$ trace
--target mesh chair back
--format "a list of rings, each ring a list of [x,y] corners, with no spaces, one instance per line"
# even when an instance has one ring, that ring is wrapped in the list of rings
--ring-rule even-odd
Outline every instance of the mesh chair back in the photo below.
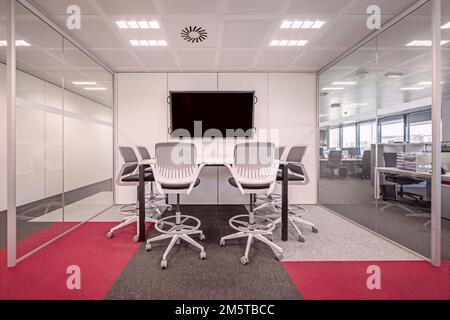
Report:
[[[277,148],[276,147],[275,153],[275,157],[277,160],[281,160],[282,157],[286,148],[285,146],[281,146]]]
[[[232,173],[237,182],[249,184],[266,183],[270,183],[275,181],[278,165],[278,164],[275,160],[275,146],[273,143],[261,142],[252,142],[248,143],[240,143],[235,146],[233,170]]]
[[[328,157],[328,164],[330,165],[337,166],[341,165],[342,159],[342,151],[338,150],[332,150],[334,151],[330,151]]]
[[[119,152],[121,155],[123,159],[124,163],[122,172],[122,176],[124,176],[128,175],[132,173],[137,169],[139,161],[133,148],[129,147],[119,147]]]
[[[142,146],[136,146],[137,149],[140,155],[142,160],[150,160],[151,158],[151,156],[147,148]]]
[[[158,179],[169,182],[172,180],[180,182],[181,181],[191,181],[192,177],[195,175],[198,168],[196,157],[196,148],[194,144],[190,143],[171,142],[169,143],[160,143],[155,146],[156,163],[155,167],[157,170],[156,174],[160,178]]]
[[[385,162],[385,166],[388,167],[396,167],[397,163],[397,153],[383,153],[383,155]]]
[[[287,162],[293,162],[302,163],[304,155],[305,155],[307,148],[306,146],[293,146],[289,151],[287,156],[286,159]]]

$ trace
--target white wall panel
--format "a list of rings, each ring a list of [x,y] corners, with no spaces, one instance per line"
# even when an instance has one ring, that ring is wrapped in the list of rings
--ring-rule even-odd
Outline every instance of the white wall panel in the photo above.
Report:
[[[155,143],[167,141],[167,74],[164,73],[156,74],[119,74],[118,79],[118,90],[117,94],[118,100],[118,108],[117,112],[118,116],[117,126],[118,130],[118,146],[134,146],[139,145],[146,146],[153,155]],[[136,187],[116,187],[116,203],[130,203],[136,200]],[[123,162],[118,154],[116,172],[118,171]]]
[[[304,163],[311,180],[309,184],[304,186],[292,186],[289,188],[290,192],[290,202],[295,203],[311,204],[317,202],[317,151],[316,134],[317,130],[316,111],[316,74],[269,73],[269,110],[268,114],[269,120],[269,129],[279,131],[279,135],[280,145],[307,145],[308,148],[304,158]]]

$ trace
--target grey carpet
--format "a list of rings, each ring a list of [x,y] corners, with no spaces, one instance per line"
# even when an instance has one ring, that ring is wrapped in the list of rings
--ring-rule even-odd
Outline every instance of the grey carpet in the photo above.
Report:
[[[207,253],[207,260],[200,260],[198,250],[183,242],[172,251],[168,259],[168,269],[161,271],[160,262],[169,240],[155,243],[151,252],[146,252],[143,244],[108,293],[105,299],[239,299],[248,300],[261,299],[265,300],[288,299],[301,299],[301,296],[285,271],[281,263],[276,260],[272,251],[265,245],[256,240],[249,254],[250,264],[243,266],[238,259],[244,254],[245,246],[245,240],[228,240],[226,247],[219,247],[220,237],[235,232],[228,226],[228,219],[233,215],[246,213],[244,206],[182,206],[182,213],[198,217],[202,222],[202,227],[207,239],[202,243]],[[155,236],[156,232],[152,231],[150,236]]]
[[[368,180],[362,180],[358,178],[347,177],[346,179],[336,179],[320,178],[320,203],[324,206],[370,229],[426,257],[430,257],[431,238],[431,230],[429,225],[423,226],[430,218],[425,218],[411,217],[407,216],[408,212],[396,206],[390,206],[381,210],[387,203],[380,201],[376,203],[373,196],[373,187]],[[441,250],[443,259],[450,259],[450,220],[442,219],[441,227],[442,237],[442,248]],[[427,213],[413,204],[413,201],[406,198],[400,203],[418,213]],[[425,191],[420,188],[414,188],[413,192]]]

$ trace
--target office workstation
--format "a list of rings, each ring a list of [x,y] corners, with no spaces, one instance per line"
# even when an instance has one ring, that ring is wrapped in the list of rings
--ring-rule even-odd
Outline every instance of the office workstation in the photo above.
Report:
[[[58,1],[36,0],[0,0],[0,300],[102,300],[218,300],[450,299],[450,68],[450,0],[365,1],[361,0],[91,0]]]

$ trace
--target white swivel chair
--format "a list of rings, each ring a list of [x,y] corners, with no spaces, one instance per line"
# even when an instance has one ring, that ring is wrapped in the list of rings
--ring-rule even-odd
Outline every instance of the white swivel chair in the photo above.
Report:
[[[163,255],[161,262],[161,269],[167,269],[167,257],[174,245],[182,240],[187,242],[200,250],[200,259],[206,259],[206,253],[201,245],[191,238],[192,235],[199,234],[199,239],[204,241],[205,237],[200,228],[201,224],[200,220],[192,216],[182,215],[180,211],[180,193],[189,194],[200,182],[198,177],[203,165],[197,163],[196,150],[195,145],[191,143],[186,143],[171,142],[169,143],[158,143],[155,148],[156,160],[151,166],[155,179],[155,183],[157,190],[161,195],[170,194],[177,194],[176,215],[162,218],[155,225],[155,229],[162,234],[147,240],[146,251],[151,251],[153,242],[168,239],[172,240]]]
[[[123,146],[118,148],[123,160],[123,163],[117,175],[116,184],[120,186],[133,186],[139,189],[139,174],[136,172],[139,165],[139,161],[133,148]],[[132,223],[138,223],[138,197],[136,203],[124,205],[118,210],[123,217],[123,221],[118,225],[110,229],[106,236],[111,239],[115,231],[127,226]],[[151,222],[156,222],[161,213],[156,205],[152,200],[148,203],[146,203],[146,209],[150,209],[149,213],[146,212],[146,219]],[[155,181],[151,172],[146,172],[144,179],[146,183]],[[138,241],[138,234],[133,239],[134,241]],[[137,198],[139,193],[137,189]]]
[[[256,216],[253,209],[254,203],[254,196],[258,194],[270,194],[275,186],[278,167],[278,163],[275,159],[275,145],[271,143],[254,142],[256,143],[242,143],[236,145],[234,153],[234,163],[231,165],[227,165],[233,177],[229,179],[229,183],[240,190],[244,194],[249,194],[250,202],[249,214],[234,216],[229,221],[230,226],[238,232],[221,238],[220,245],[224,247],[227,240],[242,238],[247,238],[247,244],[244,256],[240,258],[241,263],[245,265],[249,262],[249,251],[254,239],[256,239],[268,245],[275,253],[277,259],[282,260],[283,249],[271,241],[266,237],[271,236],[275,226],[269,218]]]
[[[288,168],[288,181],[289,185],[307,185],[310,181],[305,167],[303,163],[303,159],[307,148],[306,146],[293,146],[286,150],[286,157],[283,156],[282,159],[286,164]],[[311,227],[313,233],[317,233],[318,230],[314,224],[303,219],[302,218],[306,211],[304,208],[296,204],[289,204],[288,217],[289,221],[296,231],[299,242],[306,242],[297,224],[304,225]],[[261,208],[268,207],[275,213],[266,216],[275,219],[273,220],[276,225],[281,224],[281,195],[273,195],[265,200],[267,201],[254,210]],[[277,182],[281,183],[283,179],[281,170],[278,170]]]

